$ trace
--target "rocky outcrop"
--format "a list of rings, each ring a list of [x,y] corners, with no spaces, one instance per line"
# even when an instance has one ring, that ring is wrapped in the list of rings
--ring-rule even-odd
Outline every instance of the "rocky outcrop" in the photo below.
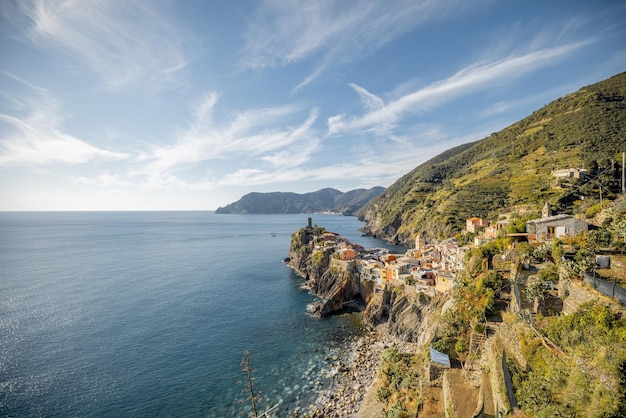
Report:
[[[325,246],[322,237],[325,229],[317,227],[306,227],[293,234],[289,254],[289,265],[306,280],[305,286],[315,295],[322,299],[312,305],[311,313],[316,316],[323,317],[339,312],[363,310],[374,294],[374,283],[366,280],[361,280],[354,261],[343,261],[333,258],[334,248]]]
[[[369,303],[365,312],[365,322],[371,326],[383,328],[389,335],[402,341],[418,343],[420,345],[428,343],[435,333],[439,322],[441,309],[445,301],[438,295],[431,297],[422,293],[406,292],[403,286],[388,286]]]
[[[405,291],[405,286],[386,286],[381,294],[376,292],[374,282],[360,278],[355,261],[344,261],[334,258],[334,249],[325,246],[322,238],[324,230],[318,227],[308,227],[300,230],[293,234],[289,256],[289,265],[306,280],[305,286],[322,300],[312,305],[312,315],[323,317],[339,312],[364,310],[364,322],[373,328],[378,328],[397,340],[422,344],[428,343],[435,333],[445,299],[440,295],[430,296],[412,291]]]

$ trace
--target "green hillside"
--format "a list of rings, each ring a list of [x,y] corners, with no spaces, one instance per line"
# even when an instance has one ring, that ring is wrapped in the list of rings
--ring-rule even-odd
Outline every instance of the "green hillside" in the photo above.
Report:
[[[496,220],[500,213],[518,209],[532,216],[548,201],[557,212],[582,213],[599,203],[600,189],[604,200],[614,198],[620,187],[621,153],[626,150],[626,73],[621,73],[604,81],[582,88],[576,92],[556,100],[518,122],[479,141],[454,148],[428,161],[401,178],[360,212],[360,217],[366,220],[366,231],[374,236],[406,244],[411,243],[417,233],[439,238],[447,237],[463,229],[467,218],[475,216]],[[585,182],[574,180],[558,187],[551,171],[565,168],[587,168],[594,180]]]
[[[374,187],[370,189],[356,189],[345,193],[331,188],[322,189],[315,192],[302,194],[278,192],[264,193],[253,192],[245,195],[237,201],[226,206],[217,209],[215,214],[274,214],[332,212],[340,213],[344,215],[352,215],[372,199],[379,195],[385,190],[381,187]]]

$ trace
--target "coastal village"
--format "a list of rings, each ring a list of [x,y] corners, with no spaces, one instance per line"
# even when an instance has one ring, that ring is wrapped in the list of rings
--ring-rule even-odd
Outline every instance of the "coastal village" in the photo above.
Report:
[[[506,302],[500,309],[519,315],[533,329],[533,318],[557,313],[572,314],[586,303],[613,297],[615,304],[621,312],[626,302],[626,292],[622,288],[616,297],[614,285],[611,294],[577,284],[559,286],[558,292],[549,280],[543,290],[544,295],[531,300],[526,292],[526,285],[536,277],[538,270],[520,259],[516,248],[524,243],[534,249],[559,240],[566,241],[595,228],[580,215],[553,214],[549,205],[545,204],[539,217],[535,218],[524,212],[525,231],[511,233],[507,226],[514,221],[519,225],[520,213],[504,213],[491,221],[477,217],[466,219],[464,231],[459,235],[464,235],[466,243],[460,246],[454,238],[441,241],[428,241],[419,235],[415,238],[414,246],[403,253],[394,253],[384,248],[367,248],[350,242],[339,234],[322,229],[321,235],[316,235],[314,251],[331,254],[329,268],[335,271],[356,271],[361,282],[369,283],[376,293],[382,294],[390,289],[403,288],[405,295],[427,295],[429,300],[443,300],[444,311],[453,301],[453,290],[458,281],[462,279],[468,252],[498,238],[506,238],[507,248],[484,263],[507,279]],[[420,416],[503,416],[518,410],[508,371],[505,350],[493,337],[502,325],[502,318],[497,319],[484,317],[482,331],[472,331],[467,350],[462,357],[448,355],[447,349],[435,348],[436,337],[428,343],[430,364],[427,368],[426,385],[420,387],[422,403]],[[375,400],[381,394],[366,393],[363,382],[370,382],[375,373],[376,358],[389,346],[378,341],[376,337],[369,337],[368,343],[358,346],[354,367],[340,366],[347,391],[335,394],[331,390],[324,409],[317,410],[323,416],[336,408],[344,412],[331,416],[356,416],[361,418],[379,416],[367,411],[380,411],[381,404]],[[597,268],[607,267],[612,263],[610,255],[596,255]],[[407,351],[419,350],[422,343],[405,343],[395,340]],[[555,352],[561,350],[546,337],[540,337],[544,344]],[[310,218],[304,231],[319,231]],[[515,350],[517,343],[503,343],[507,350]],[[497,335],[511,333],[507,324]],[[507,388],[508,393],[494,387]],[[524,358],[519,352],[515,352],[518,358]],[[621,265],[622,257],[614,263]]]
[[[414,287],[416,291],[432,294],[449,292],[453,289],[457,275],[464,269],[465,255],[471,248],[495,239],[510,221],[510,213],[500,216],[497,222],[491,223],[487,220],[475,217],[466,220],[466,232],[475,235],[473,242],[462,246],[457,245],[455,238],[442,241],[426,242],[422,236],[416,236],[414,248],[409,249],[403,254],[392,254],[389,250],[380,248],[366,249],[361,246],[349,242],[334,232],[325,232],[320,247],[336,249],[333,262],[345,269],[349,263],[355,263],[362,279],[375,282],[377,291],[381,291],[386,284],[402,284]],[[518,241],[527,241],[533,244],[549,242],[556,238],[573,237],[588,230],[588,224],[582,220],[567,214],[552,215],[550,207],[546,204],[542,212],[542,217],[528,221],[526,225],[526,233],[507,234]],[[513,241],[512,248],[514,248],[516,241]]]

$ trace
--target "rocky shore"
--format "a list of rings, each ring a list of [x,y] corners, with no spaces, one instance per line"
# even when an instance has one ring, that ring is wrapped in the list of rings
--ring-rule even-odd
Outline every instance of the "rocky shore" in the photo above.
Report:
[[[381,355],[386,345],[378,331],[370,331],[366,335],[358,337],[350,344],[349,348],[338,354],[327,356],[326,360],[329,362],[328,373],[330,380],[329,386],[321,391],[307,411],[295,412],[293,416],[324,417],[356,417],[360,407],[368,390],[374,381],[380,365]]]
[[[376,292],[373,280],[361,279],[355,263],[334,258],[335,248],[322,245],[324,229],[309,226],[298,231],[292,235],[289,257],[284,261],[306,281],[301,286],[322,300],[307,307],[313,316],[323,317],[348,311],[362,312],[364,324],[371,329],[364,336],[352,337],[326,358],[327,365],[321,372],[322,379],[316,382],[315,397],[310,406],[300,408],[292,412],[293,417],[347,417],[370,418],[380,416],[383,405],[376,401],[376,388],[373,384],[378,374],[384,349],[390,347],[395,343],[400,347],[406,344],[422,343],[432,326],[429,320],[430,299],[405,294],[404,287],[396,289],[386,288],[381,292]]]

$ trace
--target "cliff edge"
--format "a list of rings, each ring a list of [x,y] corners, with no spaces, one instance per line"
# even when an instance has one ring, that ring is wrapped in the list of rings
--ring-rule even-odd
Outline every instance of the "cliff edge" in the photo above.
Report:
[[[367,281],[361,280],[354,260],[341,260],[335,256],[336,246],[342,242],[348,243],[345,239],[334,234],[335,239],[330,240],[323,235],[328,234],[324,228],[315,226],[300,229],[292,235],[288,265],[306,280],[305,286],[313,294],[322,299],[312,305],[312,315],[322,317],[341,312],[362,311],[371,299],[374,293],[374,283]]]
[[[407,291],[404,284],[388,284],[382,286],[371,280],[362,278],[358,270],[359,257],[347,260],[342,259],[337,249],[355,246],[346,239],[317,226],[309,226],[299,230],[292,235],[288,261],[290,267],[306,280],[304,287],[322,300],[313,304],[311,311],[313,315],[320,317],[346,312],[364,311],[364,323],[373,328],[377,328],[395,340],[424,344],[430,341],[436,330],[444,300],[439,295],[431,296],[421,293]]]

